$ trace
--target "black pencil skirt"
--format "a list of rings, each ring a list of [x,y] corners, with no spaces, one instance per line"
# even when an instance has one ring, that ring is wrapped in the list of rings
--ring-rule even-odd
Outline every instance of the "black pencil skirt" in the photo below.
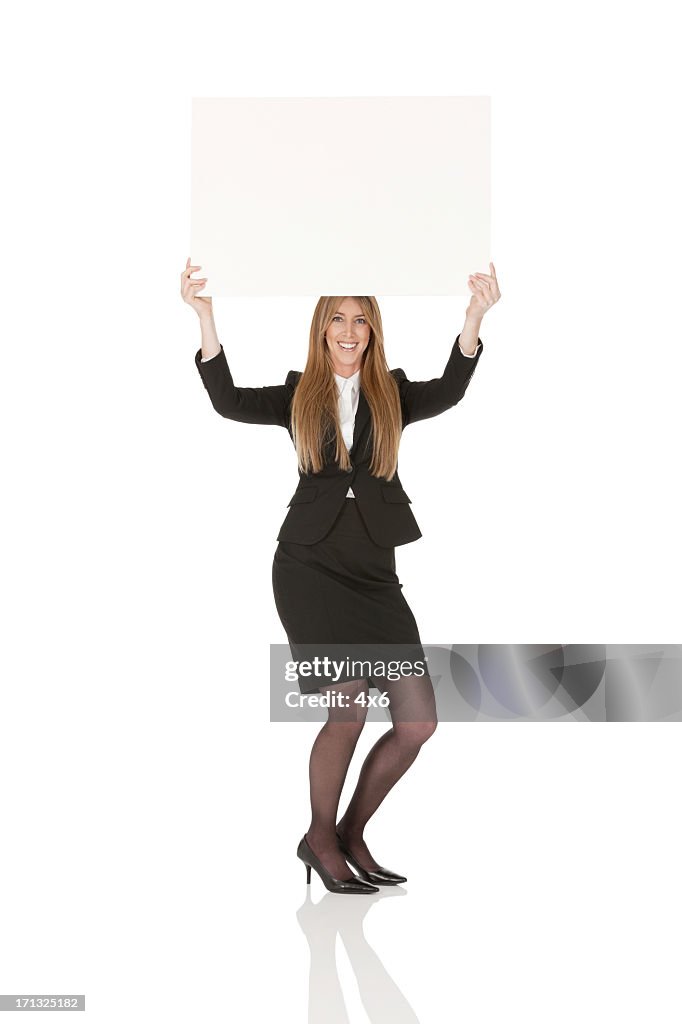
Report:
[[[402,592],[402,586],[396,573],[395,548],[377,546],[366,531],[356,498],[346,498],[334,525],[322,541],[309,545],[280,541],[275,552],[272,568],[273,592],[278,613],[287,637],[293,661],[311,661],[313,657],[338,659],[334,678],[298,677],[300,693],[318,692],[321,686],[365,677],[370,687],[385,689],[386,668],[373,669],[377,663],[390,663],[392,673],[396,665],[419,661],[426,665],[416,620]],[[349,662],[350,657],[363,662],[364,670],[358,673]],[[340,673],[342,660],[347,667]]]

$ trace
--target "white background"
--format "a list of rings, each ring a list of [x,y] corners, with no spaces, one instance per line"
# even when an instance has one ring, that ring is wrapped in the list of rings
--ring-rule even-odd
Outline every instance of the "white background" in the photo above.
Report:
[[[316,727],[268,724],[268,643],[284,641],[269,584],[275,537],[297,479],[293,449],[285,430],[232,424],[214,414],[192,361],[200,339],[195,313],[179,299],[179,281],[188,253],[191,96],[490,95],[492,107],[493,252],[503,297],[483,321],[484,353],[462,405],[405,433],[399,469],[425,537],[398,550],[398,569],[425,642],[671,642],[679,629],[679,196],[677,48],[665,5],[421,4],[415,8],[353,2],[326,9],[317,5],[35,4],[10,11],[3,31],[2,301],[3,578],[0,989],[7,993],[86,993],[90,1021],[307,1020],[309,949],[294,914],[305,898],[304,870],[294,851],[308,824],[307,757]],[[678,1021],[679,734],[675,725],[442,725],[366,832],[377,859],[408,876],[407,895],[369,907],[365,937],[422,1024],[450,1021]],[[313,301],[216,299],[216,321],[238,385],[271,384],[303,365]],[[381,300],[390,364],[421,380],[440,374],[465,312],[463,299]],[[339,968],[351,1022],[401,1018],[361,1002],[355,975],[339,946]],[[318,916],[358,912],[331,893]],[[365,952],[370,992],[382,992],[381,972]],[[380,726],[363,734],[348,785]],[[450,487],[434,486],[446,458],[452,466]],[[350,156],[330,143],[329,161]]]

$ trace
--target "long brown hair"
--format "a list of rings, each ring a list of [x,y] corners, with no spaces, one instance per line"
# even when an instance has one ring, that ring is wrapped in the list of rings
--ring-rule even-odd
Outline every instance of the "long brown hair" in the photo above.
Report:
[[[316,305],[311,325],[307,363],[292,398],[291,415],[292,431],[300,472],[319,472],[323,467],[323,445],[335,440],[335,457],[342,469],[351,470],[349,453],[342,435],[338,412],[338,392],[334,375],[334,368],[324,335],[345,296],[322,296]],[[370,328],[370,338],[363,355],[360,374],[361,384],[371,412],[373,444],[373,452],[369,468],[373,475],[391,479],[396,471],[402,422],[398,385],[389,371],[385,355],[381,315],[375,296],[352,296],[360,305]]]

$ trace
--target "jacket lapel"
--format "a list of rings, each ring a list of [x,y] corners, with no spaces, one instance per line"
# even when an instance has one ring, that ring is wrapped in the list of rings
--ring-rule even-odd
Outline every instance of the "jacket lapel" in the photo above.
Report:
[[[371,413],[366,399],[362,387],[360,387],[357,412],[356,413],[353,436],[353,441],[351,451],[355,452],[359,438],[366,425],[371,421]]]

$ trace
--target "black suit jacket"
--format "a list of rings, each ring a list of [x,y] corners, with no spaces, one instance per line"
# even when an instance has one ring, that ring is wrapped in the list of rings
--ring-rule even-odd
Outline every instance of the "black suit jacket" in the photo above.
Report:
[[[417,540],[422,534],[410,507],[411,500],[403,489],[397,472],[390,482],[370,475],[369,468],[372,452],[371,413],[361,385],[350,453],[351,471],[342,471],[334,457],[334,442],[329,442],[324,449],[324,465],[320,473],[299,474],[298,486],[288,505],[289,509],[276,540],[312,545],[322,539],[332,526],[344,502],[348,487],[352,486],[361,516],[372,540],[381,547],[393,547]],[[201,362],[201,348],[196,352],[195,363],[214,408],[221,416],[244,423],[280,425],[291,433],[290,413],[291,399],[302,372],[290,370],[284,384],[261,387],[235,387],[222,345],[220,353],[205,363]],[[438,415],[457,404],[463,396],[483,351],[482,341],[474,358],[465,356],[460,349],[458,335],[442,376],[428,381],[409,381],[403,369],[390,370],[399,386],[403,426]]]

